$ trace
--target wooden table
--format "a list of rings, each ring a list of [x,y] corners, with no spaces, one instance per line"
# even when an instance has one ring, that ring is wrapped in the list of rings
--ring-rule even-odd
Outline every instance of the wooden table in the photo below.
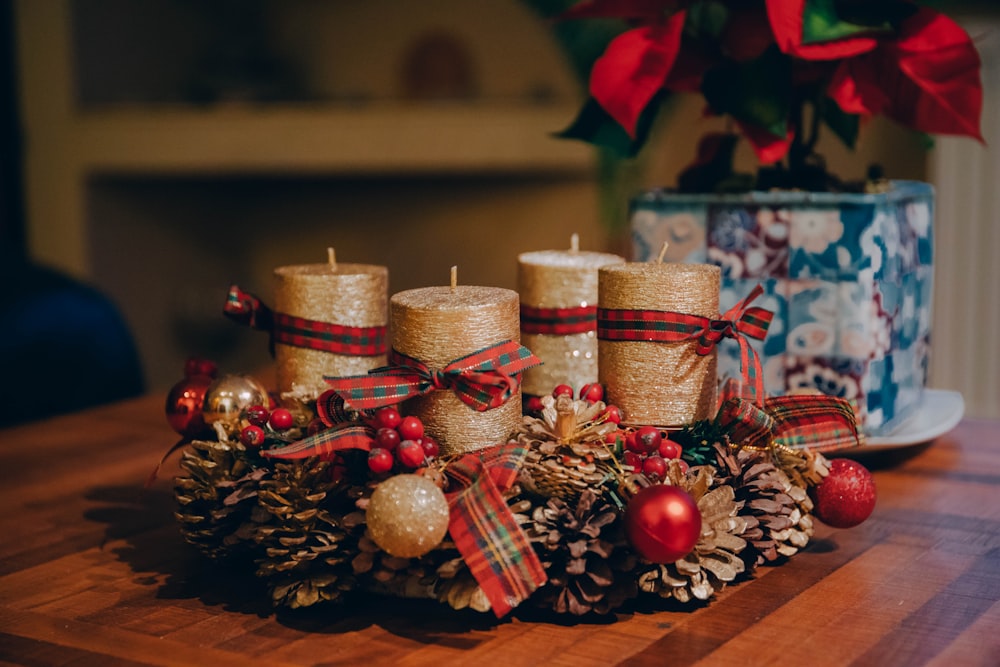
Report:
[[[880,496],[874,516],[859,528],[838,531],[821,526],[810,548],[781,567],[760,569],[756,578],[728,588],[709,605],[694,611],[635,611],[604,622],[579,622],[459,613],[435,602],[370,598],[357,607],[274,614],[257,583],[208,564],[181,540],[172,515],[171,466],[148,492],[141,492],[143,481],[174,438],[162,415],[162,397],[150,397],[0,432],[0,660],[27,665],[149,664],[226,665],[266,664],[529,665],[686,664],[727,665],[1000,665],[1000,423],[968,420],[937,442],[866,461],[876,472]]]

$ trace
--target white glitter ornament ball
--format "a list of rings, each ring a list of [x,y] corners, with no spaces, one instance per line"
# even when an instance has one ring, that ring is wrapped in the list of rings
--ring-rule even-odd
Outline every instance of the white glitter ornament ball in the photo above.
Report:
[[[366,512],[366,521],[371,537],[380,548],[394,556],[406,558],[419,557],[429,552],[441,542],[447,531],[449,520],[449,510],[446,498],[440,488],[425,477],[412,474],[401,474],[389,478],[379,484],[371,496]]]

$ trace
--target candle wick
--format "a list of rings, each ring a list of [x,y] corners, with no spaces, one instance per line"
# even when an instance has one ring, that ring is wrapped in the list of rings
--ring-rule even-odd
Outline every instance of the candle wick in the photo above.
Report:
[[[458,269],[457,265],[451,267],[450,276],[450,283],[451,291],[454,292],[457,286],[457,273]]]
[[[665,241],[662,246],[657,258],[657,263],[662,263],[667,251],[669,246],[669,242]]]
[[[571,252],[575,253],[579,252],[579,235],[576,233],[572,233],[570,241],[570,248]]]
[[[337,264],[335,250],[332,246],[327,248],[328,258],[328,263],[332,271],[337,271]]]

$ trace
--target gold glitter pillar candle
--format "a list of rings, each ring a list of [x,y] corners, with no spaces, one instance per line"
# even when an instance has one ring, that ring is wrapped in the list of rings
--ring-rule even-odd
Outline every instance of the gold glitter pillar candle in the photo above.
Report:
[[[433,370],[440,370],[455,360],[502,341],[519,341],[518,294],[512,290],[490,287],[456,285],[414,289],[394,294],[390,300],[394,350],[421,362]],[[520,389],[502,406],[480,412],[463,402],[449,389],[439,389],[408,400],[403,407],[403,412],[420,417],[428,434],[439,442],[442,454],[462,454],[505,442],[521,421],[521,394]]]
[[[584,384],[598,382],[596,323],[596,309],[598,297],[598,267],[624,263],[623,257],[606,253],[578,251],[578,238],[574,233],[569,250],[552,250],[523,253],[518,258],[518,286],[521,314],[521,343],[543,361],[543,365],[525,371],[522,388],[526,394],[543,395],[550,393],[557,384],[568,384],[578,391]]]
[[[331,248],[328,263],[279,267],[274,271],[275,287],[275,313],[289,320],[289,326],[276,328],[276,332],[283,328],[289,331],[323,330],[305,334],[311,340],[296,344],[283,344],[276,335],[275,352],[279,392],[303,398],[314,398],[329,388],[322,377],[365,374],[368,370],[386,365],[385,329],[387,324],[388,268],[377,265],[337,263]],[[309,346],[325,346],[331,339],[352,344],[337,347],[335,352]],[[372,347],[371,341],[376,332],[380,333],[383,344]]]
[[[598,341],[600,381],[606,386],[607,402],[618,406],[623,412],[626,423],[636,425],[677,426],[713,416],[717,392],[717,358],[715,349],[703,356],[696,353],[697,340],[667,343],[650,340],[607,340],[602,332]],[[615,311],[666,311],[711,318],[719,317],[720,268],[711,265],[649,262],[609,266],[599,269],[599,308]]]

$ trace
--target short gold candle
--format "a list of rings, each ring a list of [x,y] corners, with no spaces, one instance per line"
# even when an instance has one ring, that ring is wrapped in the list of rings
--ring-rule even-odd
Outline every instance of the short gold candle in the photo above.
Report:
[[[441,369],[457,359],[499,342],[519,339],[519,303],[517,292],[502,288],[460,285],[453,287],[427,287],[396,293],[390,300],[394,349],[425,364],[432,369]],[[520,390],[500,407],[480,412],[464,403],[450,389],[439,389],[407,401],[402,411],[422,419],[426,433],[439,442],[443,454],[461,454],[506,442],[521,421],[521,395]]]
[[[625,422],[632,425],[678,426],[713,416],[716,405],[717,387],[717,358],[715,350],[703,357],[695,352],[697,341],[670,343],[646,341],[611,341],[602,339],[598,341],[600,381],[606,386],[607,401],[623,410]],[[599,269],[599,307],[607,309],[629,309],[666,311],[716,318],[719,314],[720,268],[712,265],[650,262],[607,266]]]
[[[598,270],[601,266],[624,263],[624,258],[613,254],[572,250],[529,251],[518,256],[518,289],[521,305],[537,308],[563,308],[596,307],[598,296]],[[557,384],[568,384],[578,391],[584,384],[598,382],[598,354],[596,327],[590,331],[566,334],[547,334],[522,332],[521,343],[542,360],[543,364],[525,371],[522,388],[525,393],[537,395],[549,394]]]
[[[284,266],[275,269],[275,311],[290,315],[331,324],[356,327],[387,326],[388,268],[378,265],[339,263]],[[322,377],[357,375],[386,364],[387,354],[368,356],[345,355],[276,343],[275,350],[278,391],[305,399],[314,398],[329,388]]]

